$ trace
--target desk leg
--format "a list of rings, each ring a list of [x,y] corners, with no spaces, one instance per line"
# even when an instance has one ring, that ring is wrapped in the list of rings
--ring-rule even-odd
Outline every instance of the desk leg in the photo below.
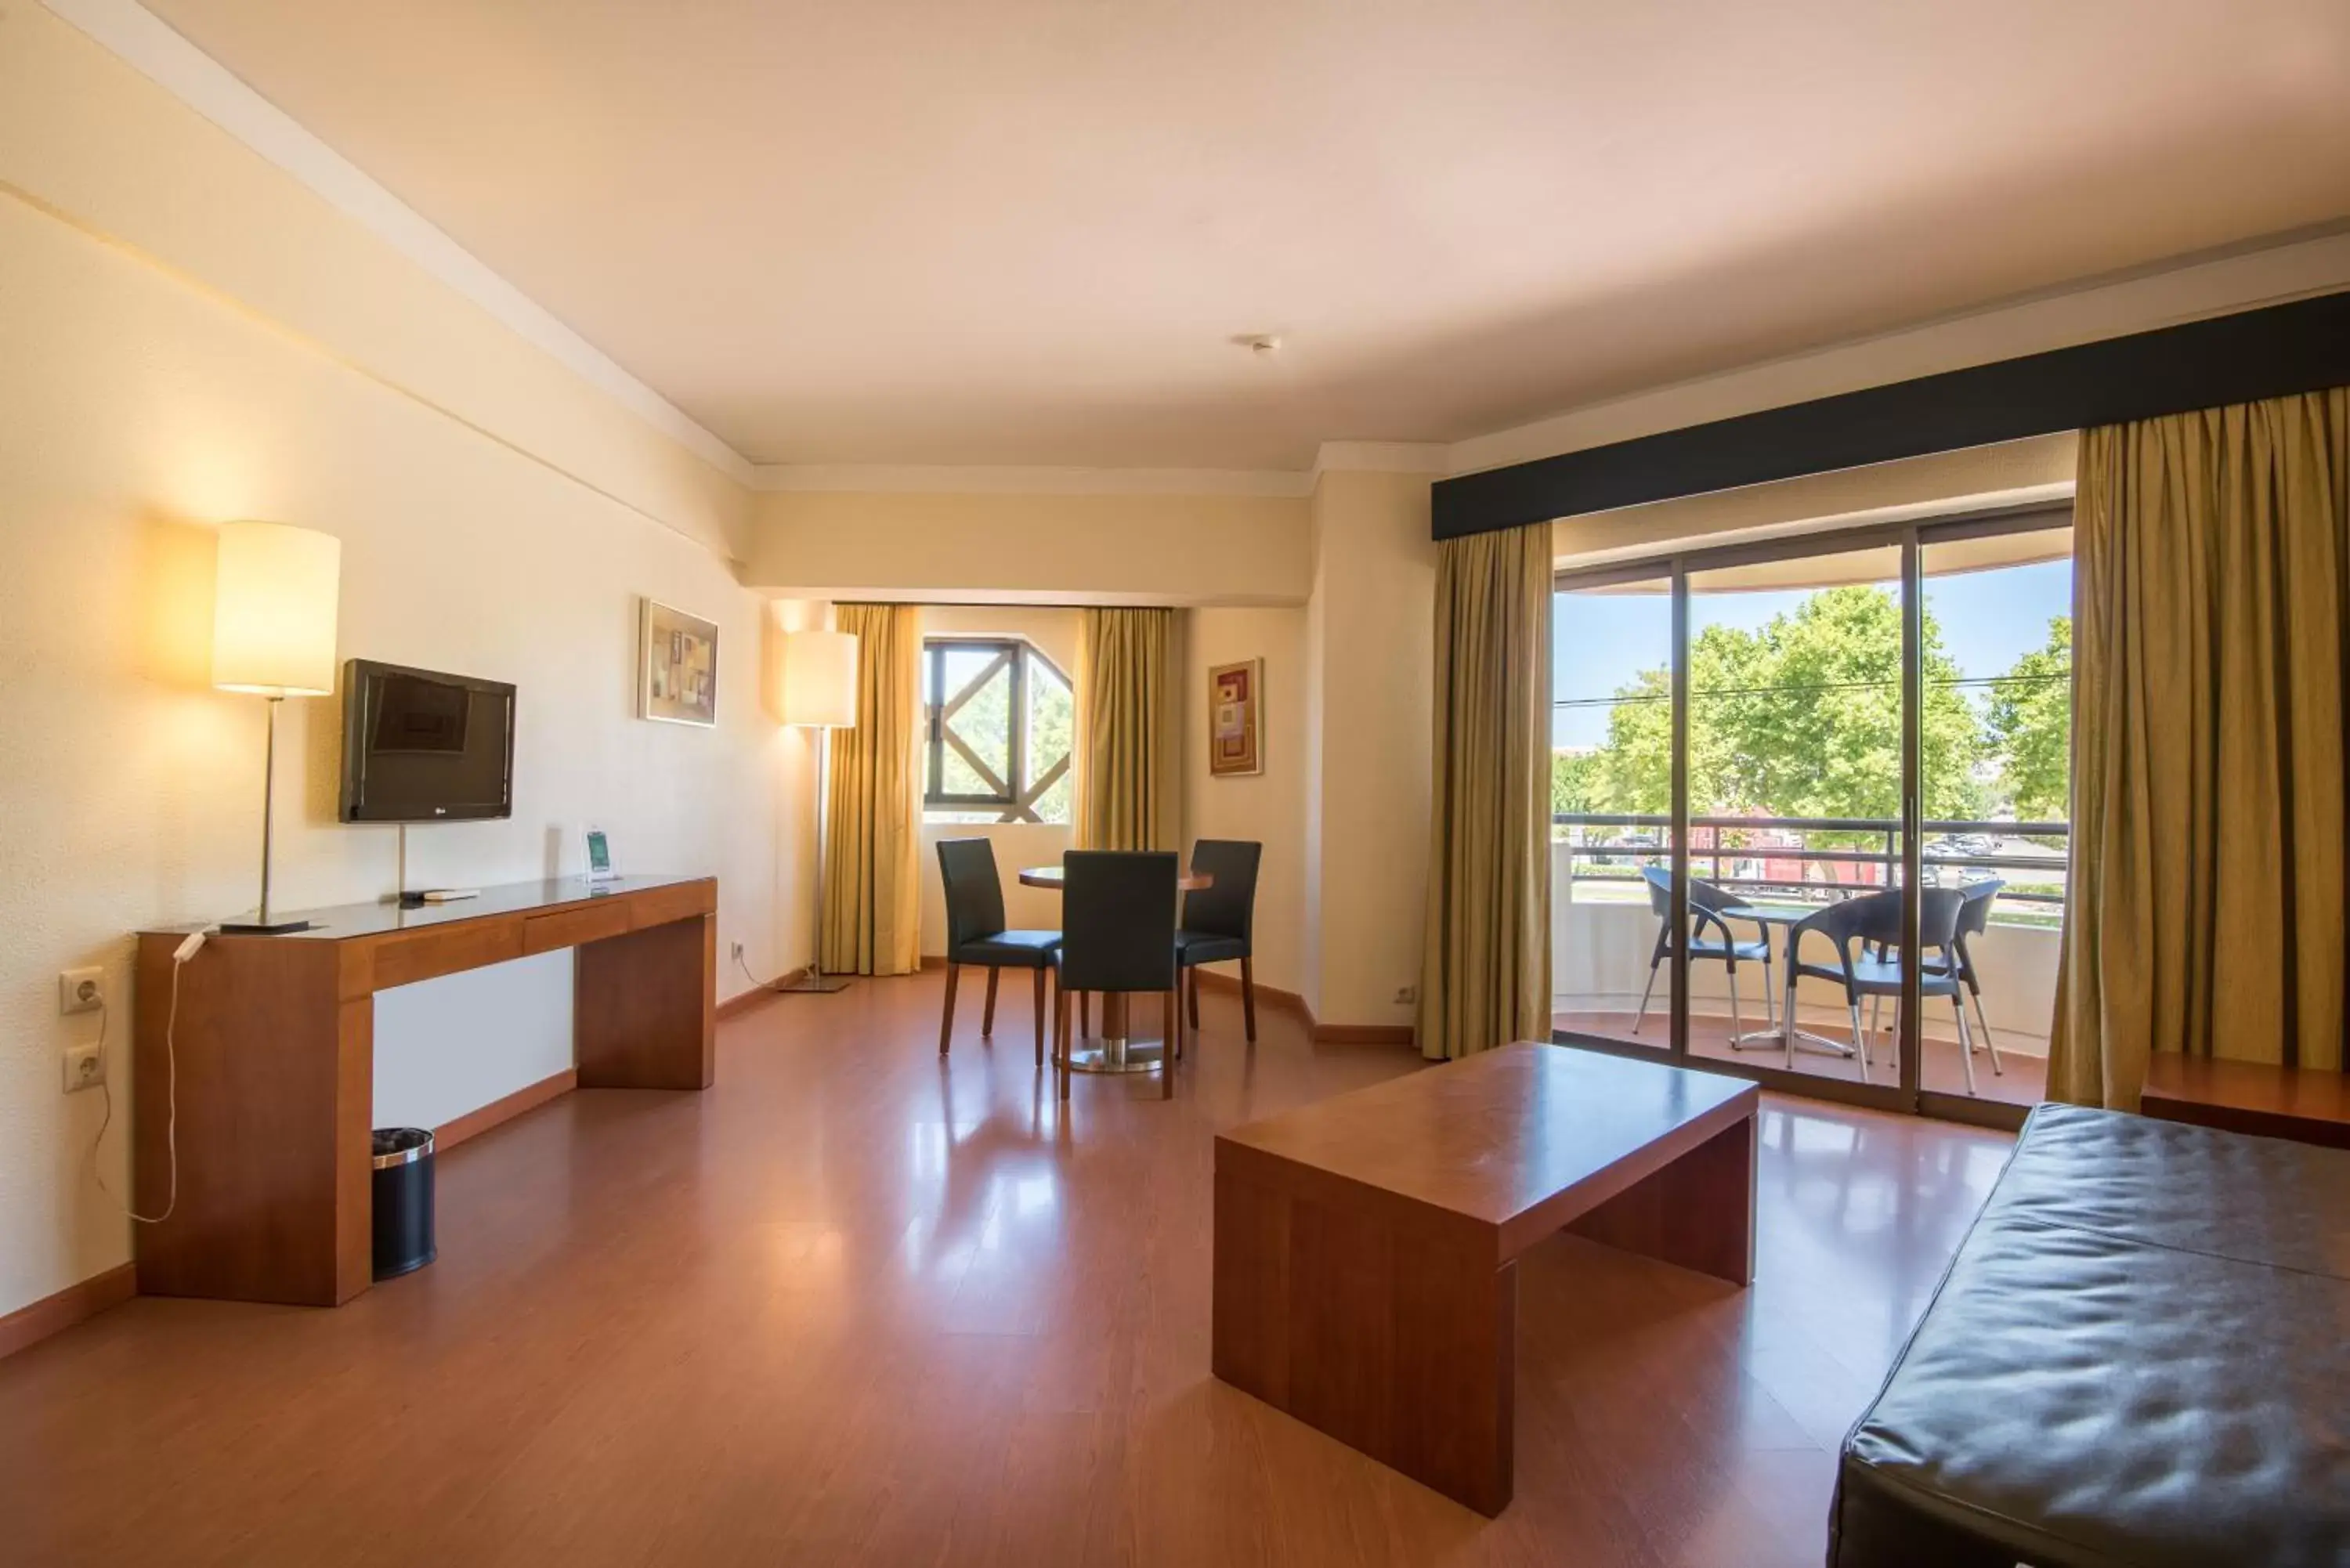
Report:
[[[1298,1195],[1221,1168],[1216,1172],[1211,1366],[1214,1376],[1483,1514],[1498,1515],[1513,1496],[1516,1274],[1514,1262],[1494,1266],[1492,1231]]]
[[[715,1026],[715,916],[703,915],[645,928],[583,945],[576,950],[574,1021],[578,1087],[706,1089],[713,1082]]]
[[[132,1127],[136,1208],[168,1220],[134,1228],[139,1285],[141,1293],[333,1307],[367,1290],[371,1281],[370,1127],[373,1005],[359,958],[345,943],[255,936],[215,936],[180,971],[177,1020],[167,1049],[176,935],[144,934],[139,940],[130,1080],[139,1112]],[[171,1127],[165,1106],[176,1102],[176,1198]]]
[[[1755,1119],[1750,1115],[1574,1221],[1566,1228],[1576,1235],[1746,1286],[1754,1277],[1754,1209]]]

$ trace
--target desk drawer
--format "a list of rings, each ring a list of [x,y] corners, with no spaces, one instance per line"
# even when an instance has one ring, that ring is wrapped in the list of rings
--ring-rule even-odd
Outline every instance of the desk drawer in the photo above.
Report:
[[[376,943],[373,953],[374,988],[381,990],[508,961],[524,956],[522,920],[494,917],[384,939]]]
[[[628,901],[617,898],[525,919],[523,925],[522,951],[533,954],[577,946],[628,933],[633,924]]]
[[[701,880],[646,890],[629,896],[633,927],[642,929],[714,912],[715,886],[713,881]]]

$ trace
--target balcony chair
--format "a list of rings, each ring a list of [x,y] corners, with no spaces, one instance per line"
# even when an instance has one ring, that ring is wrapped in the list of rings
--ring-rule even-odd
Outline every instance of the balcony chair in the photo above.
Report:
[[[1185,894],[1176,939],[1179,968],[1186,971],[1188,1024],[1195,1039],[1199,1029],[1197,966],[1235,961],[1239,962],[1245,1038],[1252,1044],[1257,1038],[1253,972],[1253,906],[1262,852],[1261,842],[1200,839],[1195,843],[1191,859],[1192,871],[1209,874],[1211,886]]]
[[[1860,1007],[1863,997],[1900,996],[1902,990],[1902,893],[1889,890],[1829,904],[1790,928],[1787,938],[1785,990],[1781,1009],[1788,1069],[1793,1070],[1797,1034],[1795,996],[1798,980],[1807,976],[1838,983],[1846,996],[1852,1032],[1852,1054],[1857,1057],[1862,1083],[1867,1083],[1870,1062]],[[1976,1094],[1970,1033],[1960,992],[1957,926],[1964,898],[1957,889],[1926,888],[1920,892],[1919,943],[1923,955],[1918,977],[1921,997],[1950,997],[1956,1014],[1968,1095]],[[1832,941],[1838,960],[1835,965],[1804,961],[1800,950],[1804,937],[1816,934]],[[1808,1037],[1841,1050],[1841,1044],[1814,1035]]]
[[[1044,1065],[1046,980],[1053,954],[1063,940],[1060,930],[1005,929],[1003,892],[991,842],[984,838],[941,840],[938,846],[948,925],[944,1012],[939,1050],[944,1057],[950,1050],[960,966],[984,966],[988,975],[981,1035],[991,1037],[1000,972],[1005,967],[1033,971],[1036,1065]]]
[[[1724,962],[1727,972],[1733,1022],[1733,1040],[1745,1034],[1736,978],[1736,964],[1742,960],[1761,964],[1763,972],[1767,1030],[1776,1026],[1772,1015],[1771,946],[1767,939],[1740,942],[1723,917],[1723,912],[1737,908],[1741,900],[1726,888],[1693,877],[1690,880],[1689,902],[1694,938],[1690,946],[1690,962],[1710,960]],[[1659,970],[1673,950],[1670,912],[1671,877],[1668,870],[1652,867],[1643,868],[1653,913],[1659,918],[1659,927],[1650,962],[1650,971],[1632,1030],[1637,1036],[1644,1020]],[[1709,940],[1705,934],[1709,924],[1721,931],[1720,940]]]
[[[1183,1043],[1176,942],[1178,857],[1171,852],[1071,851],[1063,856],[1065,938],[1051,952],[1057,982],[1054,1055],[1061,1099],[1070,1094],[1070,994],[1161,992],[1164,1044],[1160,1068],[1162,1098],[1173,1096],[1173,1074]]]
[[[1959,977],[1971,997],[1980,1036],[1971,1045],[1974,1052],[1987,1051],[1995,1075],[2003,1075],[2003,1066],[1996,1050],[1995,1034],[1983,1012],[1979,971],[1971,959],[1968,942],[1969,936],[1983,934],[1997,896],[2004,888],[2004,880],[1993,878],[1965,884],[1959,890],[1963,899],[1953,942]],[[1879,999],[1872,999],[1869,1023],[1872,1031],[1877,1030]],[[1929,956],[1927,965],[1930,971],[1935,961]]]

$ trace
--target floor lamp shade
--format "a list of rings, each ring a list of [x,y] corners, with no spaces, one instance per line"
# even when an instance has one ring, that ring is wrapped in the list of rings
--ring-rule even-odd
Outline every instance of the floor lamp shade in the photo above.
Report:
[[[784,722],[794,727],[855,728],[858,702],[858,639],[852,634],[822,629],[786,632],[783,691]]]
[[[313,530],[265,522],[228,522],[219,528],[213,647],[213,682],[217,688],[273,697],[328,695],[335,689],[340,545],[335,536]]]

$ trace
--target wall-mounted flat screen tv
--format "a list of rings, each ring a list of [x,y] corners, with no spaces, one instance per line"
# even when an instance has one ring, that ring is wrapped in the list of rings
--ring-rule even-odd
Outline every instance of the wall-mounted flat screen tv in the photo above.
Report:
[[[343,762],[339,813],[342,822],[428,822],[511,817],[512,788],[515,687],[504,683],[353,659],[344,668]]]

